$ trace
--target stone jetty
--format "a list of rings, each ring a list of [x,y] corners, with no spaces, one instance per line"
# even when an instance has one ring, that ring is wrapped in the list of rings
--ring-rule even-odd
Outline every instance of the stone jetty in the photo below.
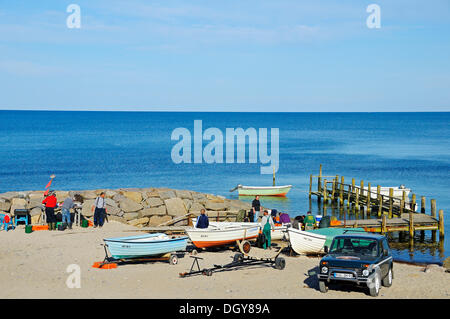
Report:
[[[130,188],[128,189],[106,189],[75,191],[56,191],[57,201],[61,204],[69,195],[81,205],[81,215],[90,219],[93,215],[91,208],[95,199],[101,192],[105,192],[108,215],[108,219],[136,226],[156,226],[189,213],[199,215],[200,210],[204,208],[209,216],[225,215],[232,212],[237,212],[242,209],[249,210],[252,204],[243,201],[228,199],[222,196],[209,194],[186,190],[180,190],[165,188]],[[42,203],[44,191],[20,191],[18,192],[8,192],[0,194],[0,211],[8,212],[14,215],[15,209],[29,209],[32,225],[42,222],[43,207]],[[188,221],[182,220],[175,225],[183,225]]]

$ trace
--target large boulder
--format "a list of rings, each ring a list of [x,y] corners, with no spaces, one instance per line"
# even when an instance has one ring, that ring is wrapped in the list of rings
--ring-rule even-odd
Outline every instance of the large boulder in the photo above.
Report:
[[[178,198],[171,198],[164,200],[164,202],[167,210],[167,214],[173,216],[182,216],[186,214],[187,214],[187,210],[182,199]]]
[[[140,227],[147,225],[148,221],[149,223],[149,218],[147,217],[143,217],[141,218],[128,221],[128,225],[129,224],[133,226],[137,226]]]
[[[140,204],[128,198],[126,198],[119,202],[119,207],[126,213],[135,212],[139,211],[143,209],[143,206]]]
[[[153,215],[155,216],[150,217],[148,226],[158,226],[161,224],[169,221],[172,220],[172,217],[167,215],[161,216],[157,215]]]
[[[97,195],[98,196],[96,192],[91,190],[86,190],[88,191],[83,191],[81,194],[84,200],[92,199],[96,199]]]
[[[159,194],[161,199],[165,200],[173,198],[176,198],[176,195],[174,191],[172,190],[169,190],[165,191],[160,191]]]
[[[30,194],[29,195],[29,200],[27,204],[27,208],[30,209],[32,209],[36,207],[42,207],[42,202],[44,198],[43,194],[40,194],[32,193]]]
[[[36,207],[30,210],[30,216],[40,215],[44,210],[43,209],[39,207]]]
[[[95,201],[94,199],[88,199],[90,200],[85,200],[82,205],[82,209],[81,214],[86,217],[90,217],[94,215],[94,212],[91,211]]]
[[[194,202],[189,209],[190,214],[191,213],[194,213],[199,214],[201,210],[201,209],[205,209],[205,207],[199,203],[198,202]]]
[[[142,194],[140,192],[134,191],[125,191],[124,190],[123,195],[129,199],[133,200],[134,202],[141,203],[142,201]]]
[[[11,202],[3,198],[0,198],[0,211],[9,212],[11,207]]]
[[[23,198],[13,198],[11,202],[11,204],[10,213],[14,215],[14,211],[17,209],[26,209],[27,207],[27,200],[26,200]]]
[[[108,220],[111,221],[115,221],[120,222],[126,224],[127,222],[123,217],[119,216],[111,215],[112,216],[108,216]]]
[[[142,216],[147,216],[162,215],[166,215],[167,213],[166,208],[164,205],[162,206],[147,208],[146,208],[141,211],[140,212]]]
[[[105,201],[106,205],[114,207],[119,207],[118,203],[113,200],[114,199],[108,198],[105,197]]]
[[[62,202],[68,197],[70,196],[69,191],[56,191],[55,194],[57,198],[58,202]]]
[[[220,211],[226,210],[228,205],[223,201],[222,202],[215,200],[210,200],[205,203],[205,207],[207,210]]]
[[[201,193],[193,192],[191,192],[191,195],[194,201],[198,201],[203,199],[207,199],[206,198],[205,194]]]
[[[157,197],[149,197],[145,202],[145,207],[157,207],[163,205],[164,205],[163,199],[162,201],[161,198]]]
[[[135,212],[126,212],[128,213],[124,213],[122,217],[127,221],[128,221],[139,218],[139,213]]]
[[[184,190],[175,190],[176,196],[183,199],[192,199],[192,196],[190,191]]]
[[[183,199],[183,201],[187,210],[189,211],[189,210],[192,205],[193,201],[189,199]]]
[[[106,205],[107,213],[111,215],[120,216],[124,215],[123,214],[122,210],[120,208],[113,206]]]
[[[0,198],[6,199],[6,200],[11,202],[13,198],[18,198],[23,197],[17,192],[8,192],[0,194]]]
[[[113,198],[116,194],[117,196],[117,192],[116,192],[112,190],[105,190],[105,197],[108,198]]]

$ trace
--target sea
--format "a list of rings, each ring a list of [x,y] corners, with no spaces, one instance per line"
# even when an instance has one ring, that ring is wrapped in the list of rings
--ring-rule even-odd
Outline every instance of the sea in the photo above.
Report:
[[[115,112],[77,111],[0,111],[0,192],[44,189],[52,174],[56,175],[52,188],[59,190],[68,190],[161,187],[192,190],[238,199],[237,193],[229,191],[237,185],[272,186],[272,166],[277,166],[276,185],[294,185],[285,198],[260,198],[263,206],[287,213],[292,217],[305,214],[309,209],[314,214],[322,214],[322,207],[314,195],[310,201],[308,195],[310,174],[319,174],[319,165],[323,165],[323,175],[344,177],[347,184],[354,177],[358,186],[361,179],[367,185],[395,186],[404,185],[415,193],[419,204],[421,195],[426,197],[426,211],[429,215],[430,199],[436,199],[438,209],[444,209],[446,235],[443,240],[432,241],[430,230],[423,237],[418,231],[412,247],[409,240],[391,233],[390,238],[395,260],[418,263],[441,263],[450,253],[450,113],[307,113],[185,112]],[[238,148],[227,161],[227,131],[240,128],[257,133],[257,139],[239,144],[240,149],[245,148],[245,155],[238,159]],[[339,216],[339,210],[329,207],[327,213]],[[269,174],[261,174],[261,167],[268,167]],[[201,123],[201,129],[195,127],[195,123]],[[348,218],[352,218],[352,212],[346,212]],[[253,153],[257,145],[258,154]],[[253,200],[243,196],[242,200]]]

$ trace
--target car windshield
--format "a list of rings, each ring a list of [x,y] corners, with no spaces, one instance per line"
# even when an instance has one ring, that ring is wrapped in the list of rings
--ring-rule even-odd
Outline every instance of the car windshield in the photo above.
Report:
[[[378,248],[377,241],[373,239],[361,238],[335,238],[332,243],[330,248],[329,253],[333,254],[354,255],[362,255],[376,257],[378,254]]]

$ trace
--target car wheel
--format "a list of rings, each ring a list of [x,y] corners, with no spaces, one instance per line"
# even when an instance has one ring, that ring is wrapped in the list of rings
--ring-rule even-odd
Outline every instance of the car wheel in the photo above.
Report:
[[[392,268],[390,268],[388,273],[384,279],[383,280],[382,284],[386,287],[390,287],[392,284],[393,275],[393,271]]]
[[[369,290],[370,296],[375,297],[377,297],[378,296],[381,284],[380,276],[379,273],[376,273],[374,277],[372,282],[369,283]]]
[[[320,280],[319,281],[319,289],[321,293],[326,293],[328,291],[328,287],[325,282],[326,281]]]

